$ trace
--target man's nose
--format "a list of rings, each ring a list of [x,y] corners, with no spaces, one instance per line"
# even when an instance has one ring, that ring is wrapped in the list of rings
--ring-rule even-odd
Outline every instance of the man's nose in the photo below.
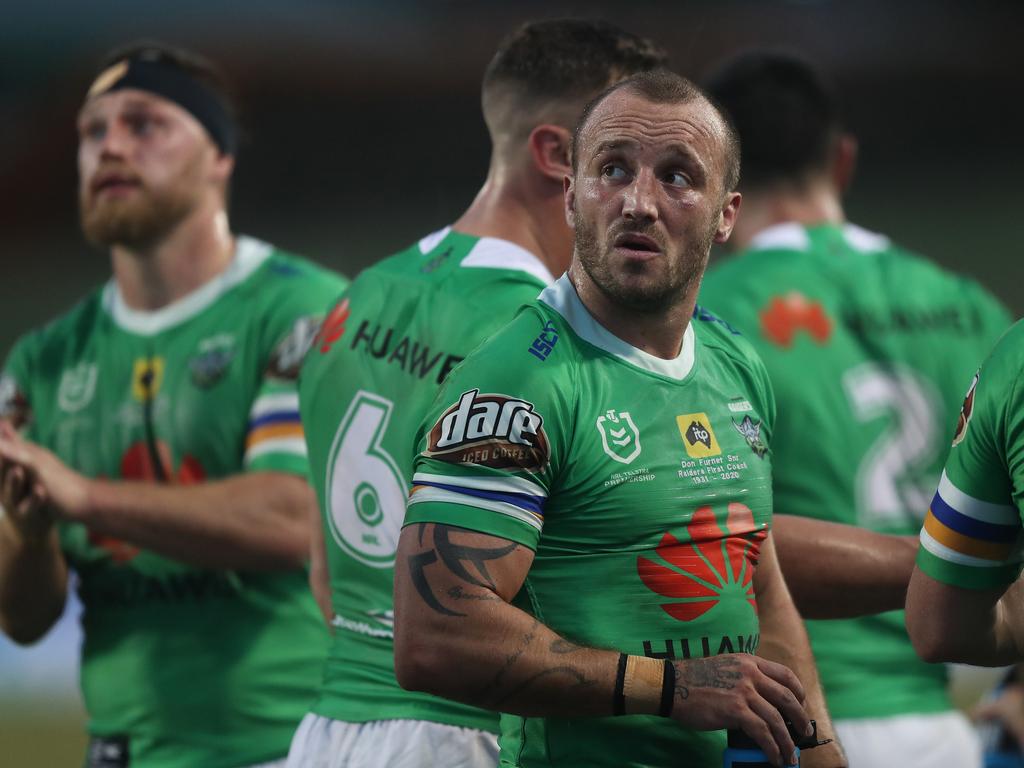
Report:
[[[101,157],[124,157],[127,153],[128,145],[131,140],[130,130],[126,126],[122,125],[117,121],[113,121],[106,127],[100,146]]]
[[[633,219],[656,220],[658,216],[657,199],[657,182],[652,171],[645,168],[635,175],[631,183],[625,191],[624,196],[622,213],[625,218]]]

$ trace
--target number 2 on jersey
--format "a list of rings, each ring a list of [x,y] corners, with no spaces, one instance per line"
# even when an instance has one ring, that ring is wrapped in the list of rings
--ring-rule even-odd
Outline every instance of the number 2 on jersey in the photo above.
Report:
[[[872,529],[898,531],[904,528],[917,528],[923,521],[937,478],[925,474],[935,457],[942,435],[937,423],[938,399],[927,382],[909,368],[883,366],[873,362],[854,367],[845,374],[843,383],[855,415],[863,423],[885,416],[890,416],[890,424],[864,455],[857,470],[856,491],[859,524]]]
[[[327,469],[326,488],[327,518],[333,538],[344,551],[366,565],[376,568],[389,568],[393,566],[407,499],[406,487],[399,468],[393,458],[383,449],[382,442],[394,406],[391,401],[361,389],[353,399],[341,422],[330,451]]]

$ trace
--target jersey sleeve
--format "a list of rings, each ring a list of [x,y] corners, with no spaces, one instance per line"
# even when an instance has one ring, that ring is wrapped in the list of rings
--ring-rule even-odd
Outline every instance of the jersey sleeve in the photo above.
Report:
[[[1023,366],[1008,359],[1002,342],[970,384],[958,422],[951,451],[920,535],[921,544],[916,562],[923,572],[942,583],[973,589],[986,589],[1009,585],[1021,572],[1021,546],[1024,541],[1021,515],[1024,510],[1024,394],[1019,381]],[[1016,338],[1018,349],[1024,340],[1024,334],[1017,333]]]
[[[31,389],[31,370],[30,337],[23,337],[13,347],[0,371],[0,419],[8,421],[20,430],[31,430],[33,419],[33,411],[30,393]]]
[[[302,361],[318,331],[325,312],[346,286],[346,281],[338,275],[308,265],[296,266],[288,264],[279,278],[282,282],[260,302],[270,300],[261,327],[261,358],[263,366],[256,395],[250,410],[245,445],[244,467],[246,471],[280,471],[307,477],[309,472],[306,445],[299,411],[298,376]]]
[[[452,525],[514,541],[536,550],[543,526],[546,502],[556,482],[571,434],[575,392],[573,363],[568,343],[557,344],[560,331],[556,323],[534,308],[526,308],[504,329],[479,348],[452,372],[420,430],[405,524],[432,523]]]

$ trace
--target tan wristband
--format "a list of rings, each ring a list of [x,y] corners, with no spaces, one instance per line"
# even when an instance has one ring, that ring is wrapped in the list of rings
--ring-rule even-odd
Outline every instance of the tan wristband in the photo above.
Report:
[[[665,664],[664,660],[648,658],[643,656],[628,655],[623,683],[624,714],[635,714],[658,715],[661,709]]]

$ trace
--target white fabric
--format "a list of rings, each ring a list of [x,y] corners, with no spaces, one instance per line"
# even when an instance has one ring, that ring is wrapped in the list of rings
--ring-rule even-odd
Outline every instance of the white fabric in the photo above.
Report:
[[[303,719],[293,739],[286,764],[287,768],[494,768],[498,761],[497,737],[492,734],[472,729],[415,720],[386,720],[363,723],[348,723],[309,713]]]
[[[575,288],[568,276],[564,275],[540,294],[539,299],[560,314],[579,337],[591,344],[639,368],[681,381],[688,376],[695,363],[695,339],[692,322],[688,323],[678,356],[670,360],[659,358],[635,347],[614,335],[596,320],[579,298]]]
[[[980,743],[974,730],[963,715],[957,711],[935,714],[920,714],[878,718],[839,720],[834,725],[848,757],[850,768],[968,768],[981,768],[982,760]]]
[[[248,766],[245,768],[286,768],[286,758],[281,758],[281,759]]]

